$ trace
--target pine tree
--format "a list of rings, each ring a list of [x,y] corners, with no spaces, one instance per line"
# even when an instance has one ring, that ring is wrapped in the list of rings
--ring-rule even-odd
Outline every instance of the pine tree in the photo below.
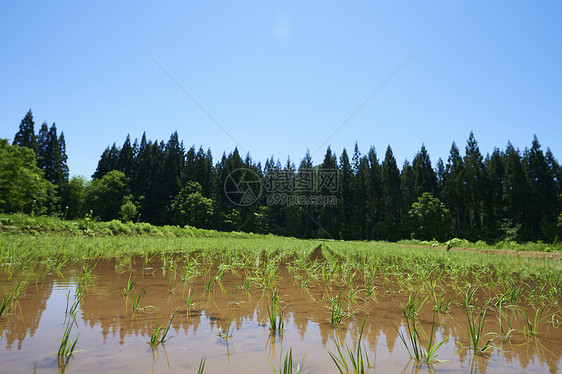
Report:
[[[124,143],[119,152],[115,166],[115,170],[119,170],[123,172],[127,177],[130,181],[134,176],[134,164],[135,152],[133,147],[131,143],[129,134],[128,134]]]
[[[37,157],[37,166],[43,170],[45,170],[47,166],[47,154],[49,147],[49,130],[47,122],[43,122],[43,123],[38,133],[37,138],[37,149],[36,153]]]
[[[97,166],[96,170],[92,176],[93,179],[100,179],[106,174],[110,171],[116,170],[116,167],[119,155],[119,151],[114,142],[112,147],[107,147],[102,154]]]
[[[395,223],[399,223],[401,216],[401,204],[402,190],[400,176],[400,172],[397,166],[390,144],[386,151],[384,160],[382,164],[382,177],[383,195],[386,214]]]
[[[450,208],[450,212],[456,217],[456,229],[455,236],[461,236],[462,226],[462,213],[464,209],[465,184],[464,179],[464,162],[456,145],[453,141],[445,170],[443,186],[443,195],[445,200]]]
[[[486,163],[487,173],[489,184],[489,190],[491,217],[489,224],[487,226],[491,236],[496,238],[500,235],[499,231],[499,222],[504,218],[503,203],[503,190],[505,174],[504,155],[498,148],[494,148],[492,154],[488,159]]]
[[[307,188],[312,186],[313,180],[313,162],[308,148],[305,155],[301,162],[300,162],[296,178],[303,184],[299,185],[298,184],[296,189],[300,195],[307,197],[310,196],[312,188]],[[304,204],[303,211],[304,229],[302,235],[303,237],[308,238],[313,236],[312,232],[314,225],[311,215],[313,212],[313,207],[311,207],[307,204]]]
[[[340,177],[338,174],[337,155],[333,153],[330,146],[328,146],[324,159],[318,170],[318,193],[322,196],[332,196],[336,195],[341,187]],[[318,215],[318,219],[316,232],[319,237],[336,239],[340,230],[340,223],[337,219],[337,207],[330,205],[322,205],[317,207]]]
[[[466,184],[466,197],[469,225],[472,235],[474,235],[474,230],[480,229],[483,224],[483,212],[485,197],[486,186],[487,182],[484,168],[483,159],[472,131],[467,142],[466,153],[464,158],[465,172],[464,176]]]
[[[351,217],[352,219],[352,187],[354,183],[353,181],[354,177],[348,155],[346,149],[344,148],[340,157],[340,162],[341,178],[338,196],[338,218],[340,221],[340,227],[341,238],[347,240],[352,238]]]
[[[402,197],[401,208],[401,212],[408,212],[414,202],[417,201],[418,194],[416,188],[416,182],[415,178],[414,169],[407,159],[406,159],[402,167],[400,178]]]
[[[505,164],[504,201],[504,205],[508,217],[513,220],[514,225],[525,225],[528,215],[530,207],[529,198],[531,191],[521,160],[520,152],[514,148],[510,141],[506,147],[505,158]],[[524,230],[520,234],[520,238],[527,239]]]
[[[20,123],[19,130],[16,134],[12,145],[16,145],[32,149],[37,154],[37,141],[34,129],[34,123],[31,108],[27,113],[24,118]]]
[[[369,165],[369,172],[368,186],[365,188],[367,192],[363,201],[368,206],[368,215],[366,223],[367,223],[369,230],[367,238],[371,239],[375,239],[375,225],[384,217],[384,207],[382,187],[382,175],[381,166],[378,160],[375,148],[372,146],[369,150],[367,157]]]
[[[436,191],[436,197],[442,200],[442,193],[444,185],[445,170],[445,166],[443,161],[440,157],[437,162],[436,169],[437,186]]]
[[[435,196],[437,188],[437,181],[435,173],[432,167],[430,158],[424,145],[423,144],[420,150],[415,156],[412,164],[415,187],[416,198],[422,195],[423,192],[428,192]]]
[[[558,209],[557,210],[558,199],[556,186],[553,175],[536,136],[534,136],[531,149],[529,150],[526,165],[527,173],[531,191],[530,199],[533,207],[530,211],[531,217],[531,229],[534,234],[538,233],[541,223],[551,222],[556,220]]]

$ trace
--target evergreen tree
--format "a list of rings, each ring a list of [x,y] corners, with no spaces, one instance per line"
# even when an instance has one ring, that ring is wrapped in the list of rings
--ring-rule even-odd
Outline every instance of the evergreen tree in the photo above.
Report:
[[[483,211],[485,199],[485,191],[487,182],[484,167],[483,159],[472,131],[467,142],[466,153],[464,159],[465,172],[464,176],[466,184],[465,194],[465,200],[467,204],[468,221],[471,232],[471,236],[475,234],[474,230],[480,229],[483,225]]]
[[[558,194],[562,193],[562,168],[557,161],[549,147],[544,155],[549,166],[549,168],[554,178],[555,183],[556,187],[557,193]]]
[[[439,157],[436,168],[437,187],[436,191],[436,195],[441,201],[442,197],[442,193],[444,185],[445,171],[445,166],[443,160]]]
[[[366,193],[363,202],[368,206],[368,215],[366,223],[369,230],[367,234],[367,239],[374,239],[376,234],[375,231],[375,226],[384,216],[384,205],[382,187],[382,175],[381,166],[378,160],[375,148],[371,147],[367,156],[369,165],[368,173],[369,173],[368,185],[364,187]]]
[[[387,215],[391,217],[394,222],[398,222],[400,218],[400,201],[402,189],[401,190],[400,174],[391,147],[389,145],[385,154],[385,158],[382,164],[382,171],[383,193],[385,207]]]
[[[492,237],[496,238],[500,235],[499,231],[499,222],[504,218],[503,203],[503,190],[505,174],[504,155],[498,148],[494,148],[494,150],[486,163],[489,186],[488,192],[490,199],[490,204],[491,218],[487,228]]]
[[[309,150],[307,149],[306,153],[299,165],[296,178],[299,182],[296,186],[296,190],[301,196],[309,197],[312,191],[312,183],[314,182],[313,165],[312,159]],[[302,215],[303,223],[303,231],[301,235],[306,238],[309,238],[313,236],[313,230],[314,224],[311,215],[313,212],[313,207],[310,207],[309,204],[304,204]]]
[[[134,176],[134,166],[135,151],[131,143],[129,133],[123,145],[118,153],[117,159],[115,165],[115,170],[119,170],[123,172],[131,181]]]
[[[47,122],[43,122],[43,123],[38,133],[37,138],[37,148],[36,152],[37,160],[37,166],[45,171],[47,167],[48,161],[47,153],[49,148],[49,130]]]
[[[112,147],[107,147],[102,154],[97,166],[96,170],[92,176],[93,179],[100,179],[106,174],[110,171],[115,170],[117,163],[119,155],[119,151],[117,148],[115,143],[113,143]]]
[[[422,195],[423,192],[428,192],[435,196],[437,188],[437,181],[435,173],[432,167],[430,158],[424,145],[423,144],[420,150],[414,157],[412,166],[415,185],[416,198]]]
[[[526,161],[528,179],[530,184],[531,192],[530,198],[533,208],[530,212],[530,222],[532,234],[538,234],[541,224],[548,222],[555,222],[558,211],[558,200],[556,184],[553,175],[536,136],[535,136],[532,143],[532,146],[528,153],[527,163]]]
[[[354,204],[353,202],[352,231],[353,238],[362,239],[366,239],[371,236],[376,237],[378,236],[374,228],[375,222],[370,221],[370,209],[369,202],[367,197],[371,194],[370,177],[370,167],[368,158],[366,155],[360,158],[356,167],[355,177],[353,179],[353,189],[352,189]]]
[[[453,141],[445,170],[443,186],[443,195],[447,203],[450,207],[449,211],[454,212],[456,226],[455,224],[455,236],[461,236],[462,224],[462,214],[464,207],[465,186],[464,177],[464,162],[456,145]]]
[[[510,141],[506,147],[505,158],[505,176],[503,200],[507,215],[512,219],[514,225],[525,225],[528,215],[530,207],[529,198],[531,193],[531,189],[521,161],[521,156],[519,151],[514,148]],[[519,233],[519,239],[528,239],[528,233],[524,231]]]
[[[336,196],[341,187],[341,182],[337,162],[337,158],[336,154],[332,152],[330,145],[327,150],[322,163],[318,169],[318,192],[320,196]],[[337,206],[329,205],[321,205],[317,207],[318,215],[318,219],[316,232],[318,237],[329,238],[334,239],[338,238],[341,227],[337,215]]]
[[[340,162],[341,178],[338,196],[338,218],[340,221],[340,235],[342,239],[348,240],[352,238],[351,217],[352,219],[352,198],[353,174],[352,169],[346,149],[344,148],[340,157]]]
[[[20,123],[19,130],[16,134],[12,145],[16,145],[32,149],[37,154],[37,141],[34,129],[34,123],[31,108],[27,113],[24,118]]]
[[[417,200],[418,195],[416,187],[416,182],[415,178],[414,169],[407,159],[406,159],[403,165],[402,170],[400,175],[402,198],[402,202],[401,211],[406,212],[410,209],[411,205]]]

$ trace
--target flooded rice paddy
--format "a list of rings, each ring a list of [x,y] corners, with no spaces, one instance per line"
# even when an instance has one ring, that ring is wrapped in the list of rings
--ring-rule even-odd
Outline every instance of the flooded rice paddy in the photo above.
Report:
[[[288,351],[292,348],[293,368],[304,359],[304,373],[339,373],[329,351],[338,357],[338,345],[349,363],[346,346],[355,353],[363,323],[364,328],[361,340],[362,354],[369,358],[371,372],[389,373],[404,372],[480,372],[484,373],[561,372],[562,340],[560,321],[559,295],[536,299],[528,296],[541,284],[509,289],[507,283],[487,288],[480,285],[469,303],[470,315],[476,318],[484,312],[481,346],[491,339],[492,348],[477,354],[469,340],[466,298],[469,283],[452,284],[450,279],[404,282],[408,275],[376,273],[369,276],[345,269],[345,264],[338,264],[337,269],[311,270],[321,264],[321,253],[317,253],[306,269],[296,269],[288,262],[268,270],[266,266],[253,269],[225,267],[217,263],[194,270],[194,261],[169,258],[146,259],[139,256],[124,264],[115,260],[69,265],[60,270],[29,277],[20,286],[21,293],[0,318],[1,346],[0,351],[1,373],[92,373],[196,373],[204,358],[204,373],[263,373],[279,371]],[[430,365],[410,358],[412,348],[405,317],[409,298],[423,348],[427,347],[430,337],[434,344],[446,340],[437,351],[437,360]],[[6,294],[15,289],[23,278],[19,273],[0,273],[0,281]],[[57,357],[64,334],[70,325],[69,341],[77,341],[73,354]],[[282,321],[282,331],[272,331],[269,313],[277,304],[278,308],[273,321]],[[156,343],[149,344],[156,327]],[[169,323],[169,330],[162,340],[163,334]]]

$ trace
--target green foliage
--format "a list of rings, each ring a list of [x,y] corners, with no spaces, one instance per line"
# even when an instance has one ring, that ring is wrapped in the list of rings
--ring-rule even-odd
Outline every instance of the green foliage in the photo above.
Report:
[[[376,356],[372,363],[370,362],[368,352],[362,340],[365,321],[364,319],[357,342],[357,348],[355,352],[345,344],[345,351],[340,347],[340,343],[336,341],[337,355],[328,350],[330,356],[341,374],[348,373],[364,374],[368,372],[370,368],[374,367]]]
[[[34,124],[32,112],[33,111],[29,110],[20,124],[19,129],[14,138],[13,144],[22,147],[30,148],[33,152],[37,152],[37,140],[36,136],[34,132]]]
[[[64,218],[71,219],[82,218],[86,213],[85,198],[86,200],[86,193],[89,183],[83,176],[73,176],[64,188],[63,206],[62,210]]]
[[[6,139],[0,139],[0,211],[9,212],[24,212],[32,214],[41,214],[47,212],[53,205],[56,200],[55,193],[55,186],[43,178],[43,172],[37,167],[34,153],[31,149],[14,145],[11,147]]]
[[[94,215],[105,221],[109,221],[118,217],[124,198],[128,195],[127,178],[123,172],[115,170],[109,172],[100,179],[94,179],[87,191],[87,206],[92,210]]]
[[[136,206],[130,199],[126,199],[125,203],[121,206],[119,215],[120,219],[124,222],[128,222],[133,220],[137,217],[138,213],[137,207]]]
[[[175,222],[180,225],[186,225],[203,228],[208,228],[210,225],[213,213],[213,204],[212,200],[203,196],[201,186],[198,182],[188,181],[176,196],[172,202],[170,209],[174,216]]]
[[[447,237],[449,233],[449,212],[440,201],[428,192],[424,192],[421,197],[418,198],[418,201],[413,203],[409,212],[414,227],[413,232],[413,236],[418,239],[425,240],[430,240],[434,238],[440,241],[444,241]]]
[[[283,362],[283,366],[279,369],[279,373],[270,361],[270,364],[275,374],[292,374],[293,372],[293,363],[292,348],[290,348],[289,352],[286,353],[285,358]],[[304,360],[305,358],[304,355],[301,361],[297,366],[296,370],[296,374],[300,374],[302,372],[304,365]]]
[[[435,314],[434,312],[429,337],[430,337],[426,350],[423,346],[422,340],[420,334],[420,330],[424,336],[422,327],[417,327],[417,317],[414,315],[406,315],[406,322],[407,332],[411,346],[411,350],[407,343],[405,335],[399,331],[398,327],[393,323],[395,329],[398,335],[405,346],[410,356],[418,362],[420,366],[424,363],[428,365],[442,361],[437,359],[437,350],[445,343],[449,340],[449,337],[434,345],[433,339],[435,323]]]

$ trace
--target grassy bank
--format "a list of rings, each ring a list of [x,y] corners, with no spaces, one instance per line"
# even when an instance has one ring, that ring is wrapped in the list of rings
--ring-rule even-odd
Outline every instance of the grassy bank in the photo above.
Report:
[[[235,264],[252,269],[259,267],[262,262],[289,262],[301,269],[314,269],[324,272],[323,276],[337,267],[358,274],[395,274],[400,277],[407,276],[410,281],[423,281],[430,276],[435,276],[474,281],[479,278],[530,280],[536,281],[559,277],[562,272],[562,262],[548,259],[522,258],[482,252],[458,251],[421,245],[412,242],[388,243],[352,242],[308,240],[233,232],[229,233],[185,227],[168,226],[158,227],[146,223],[96,222],[86,220],[67,221],[46,217],[32,217],[21,215],[2,215],[0,219],[0,262],[4,268],[31,268],[41,264],[48,268],[60,268],[64,263],[88,260],[115,260],[119,263],[128,264],[134,256],[169,258],[193,254],[207,263]]]

